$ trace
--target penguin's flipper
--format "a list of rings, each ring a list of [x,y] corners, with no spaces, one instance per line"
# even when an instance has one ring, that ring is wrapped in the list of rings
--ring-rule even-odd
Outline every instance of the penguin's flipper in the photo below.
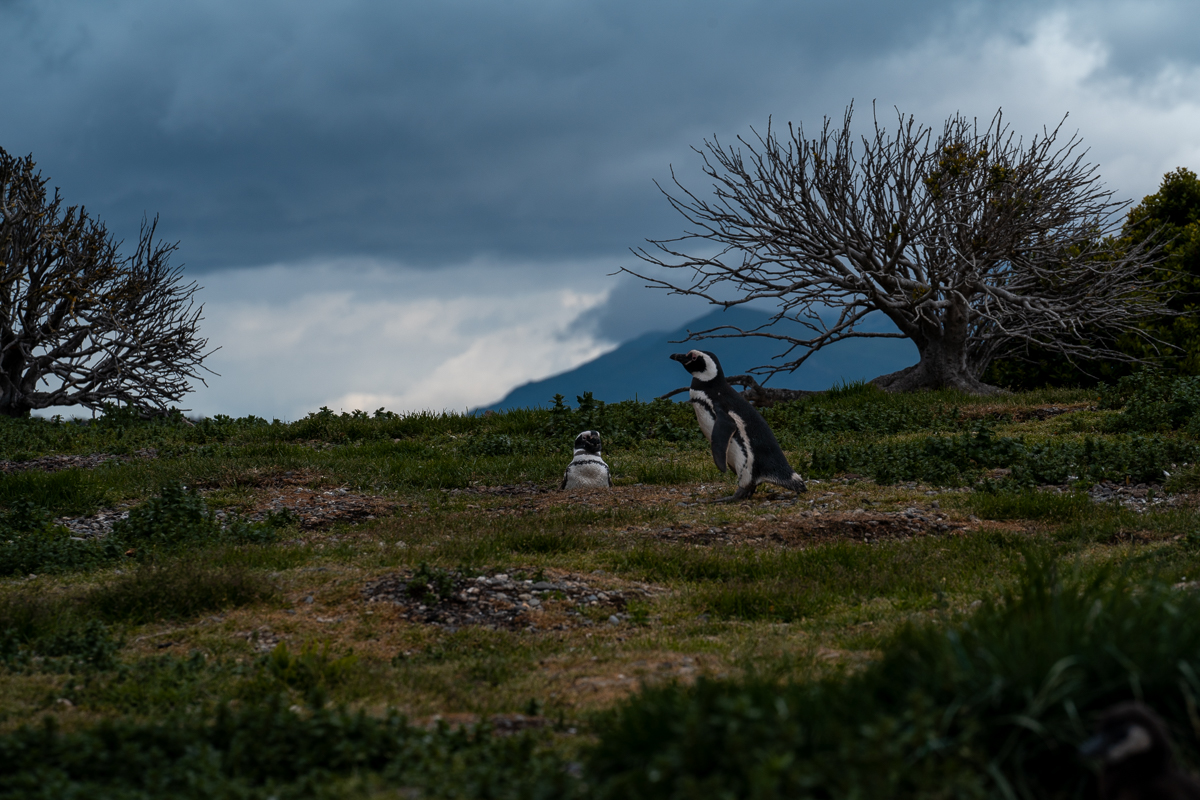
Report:
[[[568,478],[569,474],[569,470],[564,473],[562,481],[560,485],[560,490],[565,490],[567,486]]]
[[[727,468],[726,455],[730,440],[735,430],[735,426],[728,414],[716,414],[711,437],[711,447],[713,460],[719,471],[725,472]]]

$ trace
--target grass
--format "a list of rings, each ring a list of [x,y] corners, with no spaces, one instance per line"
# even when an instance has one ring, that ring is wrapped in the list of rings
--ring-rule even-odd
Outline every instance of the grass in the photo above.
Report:
[[[705,503],[731,493],[733,477],[716,471],[685,403],[581,403],[486,416],[317,412],[292,424],[255,418],[141,422],[117,410],[92,421],[0,420],[0,457],[19,462],[46,456],[109,454],[99,467],[0,473],[0,797],[16,796],[411,796],[546,796],[679,796],[803,794],[807,785],[828,793],[917,794],[935,783],[954,795],[999,794],[999,773],[1017,795],[1042,796],[1044,742],[1067,743],[1086,732],[1088,713],[1114,698],[1152,691],[1178,705],[1191,645],[1192,589],[1200,574],[1193,456],[1200,448],[1187,419],[1117,422],[1125,408],[1084,392],[1041,392],[980,399],[940,391],[897,397],[855,384],[766,414],[793,463],[814,480],[803,497],[763,490],[748,504]],[[446,570],[585,581],[596,590],[632,592],[617,625],[604,606],[574,617],[552,607],[536,630],[425,626],[401,619],[389,605],[363,603],[364,585],[402,569],[436,583]],[[1063,657],[1100,666],[1066,669],[1070,691],[1031,716],[1053,733],[1040,744],[1026,739],[997,766],[983,758],[1014,732],[969,706],[997,680],[1005,715],[1038,693]],[[388,500],[392,511],[313,529],[295,515],[256,525],[238,519],[298,486],[318,498],[365,494]],[[617,488],[597,495],[556,491],[575,434],[600,429]],[[1083,490],[1100,479],[1135,484],[1166,472],[1176,505],[1142,512],[1091,501]],[[53,520],[117,506],[130,517],[100,542],[75,538]],[[543,726],[511,739],[478,733],[474,725],[520,714]],[[1077,633],[1096,602],[1114,610],[1100,645]],[[1173,721],[1186,760],[1200,752],[1180,718]],[[956,753],[916,751],[934,739],[953,743]],[[138,753],[119,769],[100,766],[131,747]],[[1104,646],[1135,641],[1117,660]],[[1077,704],[1077,720],[1064,716],[1063,696]],[[971,640],[964,662],[950,645]],[[1078,410],[1043,419],[1048,406]],[[1071,797],[1083,782],[1052,789]],[[435,717],[453,726],[428,734]]]

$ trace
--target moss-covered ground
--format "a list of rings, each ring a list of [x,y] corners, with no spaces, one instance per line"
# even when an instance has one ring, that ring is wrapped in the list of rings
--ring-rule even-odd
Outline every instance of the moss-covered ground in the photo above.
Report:
[[[947,631],[1015,593],[1035,563],[1148,587],[1187,587],[1200,575],[1200,549],[1192,465],[1200,445],[1184,421],[1131,422],[1127,399],[1065,389],[981,399],[940,392],[898,398],[855,385],[766,413],[790,460],[811,482],[802,496],[764,488],[747,503],[713,503],[733,491],[733,476],[717,472],[686,403],[595,403],[474,416],[320,411],[292,424],[247,418],[141,420],[116,408],[94,420],[1,420],[0,432],[0,740],[0,796],[422,796],[564,796],[608,791],[658,797],[651,783],[622,783],[631,767],[613,754],[614,709],[647,708],[690,686],[817,686],[870,674],[915,626]],[[411,581],[417,574],[461,581],[500,574],[527,585],[575,581],[619,600],[590,602],[549,590],[516,600],[504,623],[448,624],[415,613],[460,600],[416,591],[403,602],[370,602],[370,587],[384,580]],[[616,483],[610,491],[558,491],[576,432],[599,429]],[[55,523],[114,511],[131,514],[100,540]],[[955,772],[961,791],[1000,792],[984,765],[978,786]],[[127,773],[104,766],[122,746],[140,753]],[[213,754],[198,767],[180,755],[202,741]],[[340,760],[317,746],[340,738],[355,756]],[[178,742],[156,761],[147,742]],[[278,742],[259,729],[292,732]]]

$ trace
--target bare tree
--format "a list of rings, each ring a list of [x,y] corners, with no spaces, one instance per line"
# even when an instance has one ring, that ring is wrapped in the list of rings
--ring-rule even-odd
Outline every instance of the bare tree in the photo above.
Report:
[[[943,387],[984,394],[998,391],[979,379],[991,360],[1038,344],[1068,357],[1130,359],[1086,331],[1100,322],[1107,333],[1134,332],[1138,321],[1165,312],[1147,269],[1156,252],[1144,243],[1120,250],[1110,237],[1119,225],[1120,203],[1103,187],[1076,134],[1059,143],[1061,124],[1025,144],[997,114],[986,127],[958,115],[946,122],[940,135],[900,114],[894,135],[874,120],[874,134],[857,139],[851,132],[852,106],[837,129],[827,117],[818,138],[806,139],[802,128],[789,125],[786,138],[768,131],[728,149],[714,139],[701,150],[705,172],[714,182],[715,200],[700,199],[671,175],[681,195],[662,191],[692,227],[682,237],[655,241],[633,252],[651,265],[687,273],[685,281],[625,269],[650,285],[727,307],[765,298],[779,305],[770,323],[750,331],[727,325],[691,333],[689,339],[758,336],[779,340],[784,347],[776,362],[751,371],[769,376],[798,368],[817,350],[848,338],[909,338],[918,347],[920,363],[873,381],[890,392]],[[875,311],[893,321],[899,332],[865,331],[862,323]],[[773,324],[787,318],[804,328],[787,334]],[[680,243],[696,245],[689,254]]]
[[[193,304],[196,283],[183,283],[181,269],[168,264],[176,245],[154,240],[157,221],[143,222],[135,253],[125,258],[104,225],[88,216],[83,207],[64,207],[57,189],[51,198],[31,157],[14,158],[0,147],[0,413],[17,418],[34,409],[74,404],[96,409],[108,402],[130,404],[146,412],[164,411],[191,389],[187,379],[199,379],[207,343],[197,332],[202,309]]]

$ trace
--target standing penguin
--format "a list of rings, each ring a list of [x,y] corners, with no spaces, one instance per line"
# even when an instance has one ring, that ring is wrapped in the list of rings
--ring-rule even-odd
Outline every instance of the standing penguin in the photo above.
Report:
[[[597,431],[588,430],[580,433],[575,440],[574,448],[574,457],[568,466],[559,489],[598,488],[607,488],[613,486],[608,466],[601,457],[601,438]]]
[[[673,354],[669,358],[680,362],[692,375],[690,396],[701,430],[710,442],[714,461],[718,469],[724,472],[728,463],[738,475],[738,488],[735,494],[718,502],[747,499],[753,495],[759,483],[770,482],[799,493],[806,491],[805,481],[790,466],[769,426],[756,409],[727,383],[718,359],[712,352],[692,350],[684,354]]]

